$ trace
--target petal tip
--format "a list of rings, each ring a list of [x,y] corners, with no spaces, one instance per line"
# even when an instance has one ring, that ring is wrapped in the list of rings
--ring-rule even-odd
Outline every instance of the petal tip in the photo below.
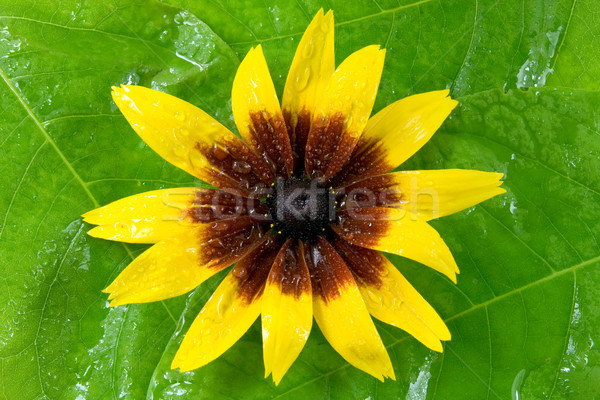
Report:
[[[187,363],[186,361],[182,359],[184,357],[179,355],[180,350],[181,352],[181,346],[178,352],[173,360],[171,364],[171,369],[179,369],[180,374],[181,373],[188,372],[198,368],[205,364],[199,365],[195,365]]]
[[[388,376],[387,377],[392,380],[395,381],[396,381],[395,373],[394,372],[393,368],[391,368],[389,372],[390,372]]]
[[[96,213],[95,211],[97,210],[92,210],[80,215],[82,216],[80,217],[82,218],[84,222],[86,222],[90,223],[90,220],[93,220],[93,216],[94,217]]]
[[[443,324],[443,328],[444,328],[443,332],[440,332],[438,336],[441,341],[450,341],[452,336],[451,333],[445,324]]]
[[[283,377],[284,376],[279,376],[277,377],[273,376],[273,381],[276,387],[277,386],[278,386],[281,381]]]
[[[120,306],[128,303],[124,301],[120,301],[116,298],[112,300],[111,300],[109,304],[109,307],[113,308],[114,307]]]
[[[455,284],[457,284],[457,280],[456,273],[450,273],[446,275],[448,276],[448,278]]]
[[[103,238],[101,233],[102,231],[102,226],[97,226],[87,231],[87,233],[88,235],[96,238]]]
[[[178,356],[176,355],[173,360],[170,366],[171,369],[174,370],[179,368],[181,373],[182,371],[183,373],[182,369],[181,371],[182,365]]]
[[[433,343],[432,343],[428,346],[430,349],[439,353],[443,353],[443,346],[440,340],[438,340]]]

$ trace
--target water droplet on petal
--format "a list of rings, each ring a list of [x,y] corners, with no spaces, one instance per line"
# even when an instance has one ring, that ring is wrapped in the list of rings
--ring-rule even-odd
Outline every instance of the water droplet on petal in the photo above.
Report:
[[[248,272],[246,268],[242,265],[238,264],[233,268],[232,273],[233,275],[238,278],[241,279],[245,278]]]
[[[297,76],[295,84],[296,86],[296,90],[301,91],[303,91],[308,85],[310,78],[311,74],[311,70],[308,66],[302,73]]]
[[[380,296],[377,294],[371,291],[368,291],[368,296],[372,303],[376,305],[380,305],[382,304],[382,300]]]
[[[312,54],[313,54],[314,48],[313,38],[311,38],[309,42],[303,49],[302,52],[302,56],[305,58],[311,58]]]
[[[235,161],[232,167],[235,172],[242,174],[246,174],[250,172],[252,168],[251,165],[244,161]]]

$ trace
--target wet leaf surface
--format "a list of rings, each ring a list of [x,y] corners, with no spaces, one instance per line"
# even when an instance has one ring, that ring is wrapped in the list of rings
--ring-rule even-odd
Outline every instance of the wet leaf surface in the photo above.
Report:
[[[346,2],[291,1],[265,2],[171,0],[165,3],[45,1],[0,2],[0,173],[3,178],[0,199],[0,355],[3,399],[203,398],[258,398],[559,399],[590,399],[600,396],[600,354],[596,345],[600,328],[600,82],[599,24],[600,6],[593,0],[522,2],[512,0],[438,1],[390,0]],[[183,374],[168,367],[187,328],[223,275],[216,276],[189,295],[159,303],[109,308],[102,290],[144,247],[105,242],[86,236],[80,213],[122,197],[152,189],[195,184],[190,176],[163,161],[135,135],[110,99],[110,85],[133,83],[169,92],[201,107],[233,130],[229,90],[239,61],[251,47],[262,43],[279,96],[296,46],[305,27],[320,7],[335,9],[337,62],[364,45],[379,44],[389,50],[375,110],[403,96],[448,87],[461,104],[431,141],[401,169],[469,168],[505,172],[507,193],[468,210],[433,222],[453,251],[461,271],[457,286],[421,265],[394,256],[389,258],[446,319],[453,336],[442,355],[432,352],[396,328],[376,323],[394,364],[397,381],[380,382],[351,367],[331,349],[316,327],[301,355],[278,388],[264,378],[259,322],[224,356],[201,369]]]

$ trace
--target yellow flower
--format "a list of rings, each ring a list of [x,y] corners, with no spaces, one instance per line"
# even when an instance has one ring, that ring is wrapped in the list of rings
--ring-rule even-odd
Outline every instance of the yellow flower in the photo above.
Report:
[[[441,341],[450,340],[450,333],[441,318],[379,250],[407,257],[434,269],[456,282],[457,266],[446,244],[426,221],[462,210],[505,191],[500,187],[502,174],[467,170],[446,170],[391,172],[426,143],[457,104],[444,90],[415,95],[395,102],[369,119],[383,68],[385,51],[371,45],[355,52],[334,68],[333,13],[320,10],[303,35],[291,66],[280,105],[260,45],[250,50],[237,71],[232,90],[232,110],[242,140],[203,111],[168,94],[137,86],[113,87],[113,99],[140,137],[165,160],[219,189],[187,188],[157,190],[125,198],[85,214],[84,220],[97,226],[88,233],[94,237],[125,242],[155,244],[132,262],[106,290],[112,306],[156,301],[184,294],[226,267],[236,263],[189,328],[171,366],[185,372],[212,362],[234,344],[261,314],[265,371],[278,384],[303,348],[311,329],[313,316],[332,347],[352,365],[381,380],[395,377],[392,364],[370,316],[403,329],[434,351],[443,351]]]

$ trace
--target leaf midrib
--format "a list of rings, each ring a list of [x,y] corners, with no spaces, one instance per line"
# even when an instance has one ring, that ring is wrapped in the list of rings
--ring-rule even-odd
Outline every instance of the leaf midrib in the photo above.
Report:
[[[96,208],[100,205],[88,187],[45,128],[43,124],[35,114],[13,84],[0,66],[0,76],[4,82],[17,99],[29,117],[35,124],[46,141],[52,147],[87,195]],[[485,307],[512,295],[523,291],[542,283],[575,271],[600,261],[600,255],[567,268],[557,271],[537,280],[531,282],[488,300],[474,305],[452,316],[445,319],[445,322],[450,322],[472,312]],[[283,393],[275,398],[279,398],[310,383],[329,376],[336,372],[350,366],[346,364],[311,380],[307,381],[287,392]],[[389,349],[409,338],[405,336],[386,346]],[[161,301],[167,312],[176,325],[177,321],[164,302]],[[132,260],[136,258],[126,244],[122,243],[123,246]]]
[[[99,204],[85,183],[69,161],[66,158],[55,142],[46,130],[40,121],[12,83],[2,68],[0,66],[0,76],[11,91],[15,96],[29,116],[46,140],[56,152],[66,166],[73,175],[76,180],[81,186],[92,202],[95,208],[99,207]]]
[[[408,4],[389,9],[384,9],[379,12],[356,18],[334,23],[335,27],[346,25],[391,13],[394,14],[399,11],[432,2],[433,0],[421,0]],[[227,43],[229,46],[233,46],[267,42],[291,37],[300,36],[304,33],[304,31],[291,33],[262,39],[257,38],[255,34],[250,31],[256,39],[249,41]],[[312,17],[308,18],[309,22]],[[223,11],[227,12],[229,11],[225,10]]]
[[[93,204],[95,208],[99,207],[99,203],[91,192],[86,184],[47,131],[40,120],[35,114],[31,108],[15,87],[4,71],[0,66],[0,76],[4,82],[17,99],[29,117],[38,128],[47,143],[50,144],[64,164],[74,177]],[[167,306],[164,301],[160,301],[164,308],[176,327],[178,322],[173,315]],[[136,258],[125,243],[120,243],[123,247],[132,261]],[[40,327],[43,316],[43,309],[45,308],[52,285],[49,286],[46,298],[42,307],[42,312],[40,316]],[[112,377],[113,379],[113,393],[116,387],[115,376],[116,360],[114,360]],[[125,323],[127,319],[126,317],[121,320],[121,325],[119,328],[119,337]],[[39,327],[35,340],[37,355],[37,342],[39,335]],[[40,390],[44,393],[41,377],[40,378]],[[119,339],[115,346],[115,353],[118,352]],[[71,249],[71,245],[65,252],[64,258]],[[126,315],[129,311],[129,306],[127,306]],[[38,361],[38,374],[40,367]],[[38,148],[38,152],[43,146],[43,145]],[[60,267],[57,271],[57,275],[60,271]]]

